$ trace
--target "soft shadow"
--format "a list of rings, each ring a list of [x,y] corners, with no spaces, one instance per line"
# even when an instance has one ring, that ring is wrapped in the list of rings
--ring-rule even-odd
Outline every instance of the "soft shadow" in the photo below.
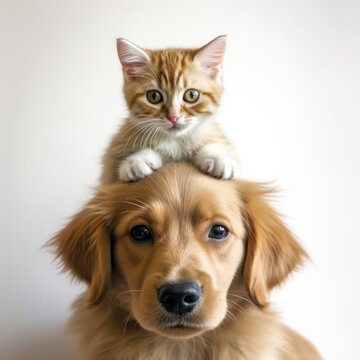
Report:
[[[25,333],[26,332],[20,333],[5,344],[1,344],[0,357],[1,360],[76,360],[74,353],[74,342],[59,329],[54,329],[46,330],[34,330],[33,332]]]

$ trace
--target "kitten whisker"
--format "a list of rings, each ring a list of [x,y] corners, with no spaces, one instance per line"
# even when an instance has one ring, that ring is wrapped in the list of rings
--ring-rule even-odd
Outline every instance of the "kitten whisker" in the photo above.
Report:
[[[157,127],[155,123],[153,127],[150,131],[146,137],[144,143],[143,148],[145,148],[149,139],[150,138],[151,138],[153,134],[154,134],[158,127]],[[151,148],[151,144],[150,142],[150,146]]]
[[[138,114],[134,116],[137,119],[141,119],[139,120],[149,118],[156,120],[154,119],[157,119],[157,116],[153,115],[145,114]]]
[[[143,138],[146,134],[147,130],[151,128],[153,125],[151,124],[150,124],[143,126],[142,131],[143,132],[140,132],[137,136],[134,141],[132,150],[135,151],[135,149],[137,146],[137,141],[138,137],[142,134],[141,141],[140,139],[140,144],[139,148],[141,148],[141,145]]]
[[[139,124],[139,128],[132,133],[131,135],[130,133],[127,141],[124,147],[125,151],[126,150],[129,142],[134,138],[136,134],[138,134],[133,142],[133,152],[136,144],[136,141],[138,137],[142,132],[143,131],[145,126],[150,125],[150,124],[145,125],[141,124]],[[150,123],[153,121],[147,121]]]
[[[130,134],[129,133],[128,138],[124,146],[124,151],[126,151],[129,143],[138,132],[141,131],[141,127],[140,129],[137,129]]]
[[[124,137],[133,129],[140,126],[140,127],[145,124],[147,124],[153,122],[153,120],[152,119],[148,119],[140,123],[136,123],[131,125],[124,133]]]
[[[153,124],[151,124],[151,126],[147,128],[144,132],[144,133],[141,138],[139,148],[142,149],[145,147],[145,141],[143,146],[143,143],[144,139],[146,142],[146,138],[150,135],[148,134],[151,134],[153,128]],[[144,138],[145,136],[145,140]]]
[[[124,133],[124,136],[132,129],[136,127],[140,126],[144,124],[149,123],[153,121],[152,119],[147,119],[145,120],[140,123],[136,122],[129,127]]]
[[[161,126],[160,128],[160,125],[157,125],[156,130],[155,129],[154,133],[150,139],[150,148],[152,148],[153,144],[153,140],[157,139],[156,138],[156,136],[160,130]]]

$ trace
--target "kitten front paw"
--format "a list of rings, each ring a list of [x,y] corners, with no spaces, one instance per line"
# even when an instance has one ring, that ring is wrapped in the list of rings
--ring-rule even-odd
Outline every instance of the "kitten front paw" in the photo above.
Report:
[[[198,156],[194,164],[204,173],[219,179],[223,179],[225,180],[239,177],[238,176],[239,170],[239,166],[236,160],[230,157],[225,155],[221,156],[217,154],[204,152]]]
[[[129,156],[120,162],[118,169],[119,180],[123,182],[127,182],[136,181],[141,179],[151,174],[158,169],[162,165],[162,161],[159,155],[151,149],[145,149]]]

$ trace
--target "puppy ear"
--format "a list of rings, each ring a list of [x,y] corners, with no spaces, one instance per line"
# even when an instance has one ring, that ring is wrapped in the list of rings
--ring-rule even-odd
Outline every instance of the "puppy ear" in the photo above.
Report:
[[[88,302],[92,305],[99,303],[103,299],[104,291],[110,283],[111,273],[111,244],[109,227],[110,225],[109,213],[101,196],[97,195],[93,200],[84,207],[84,209],[74,216],[67,226],[51,239],[48,245],[55,250],[56,257],[62,261],[64,269],[68,271],[76,278],[87,283],[90,289]]]
[[[303,260],[309,257],[296,240],[291,232],[282,221],[278,214],[268,203],[268,197],[273,192],[263,185],[251,183],[241,182],[241,196],[245,206],[245,215],[247,219],[248,231],[248,235],[247,252],[244,271],[244,279],[247,289],[253,300],[256,304],[262,307],[267,305],[267,295],[270,290],[283,282],[292,271],[303,264]]]

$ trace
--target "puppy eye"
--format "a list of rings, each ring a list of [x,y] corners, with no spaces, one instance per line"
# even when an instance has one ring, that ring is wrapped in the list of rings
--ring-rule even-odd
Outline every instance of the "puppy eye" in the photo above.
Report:
[[[150,228],[145,225],[136,225],[130,230],[130,234],[132,238],[136,241],[140,242],[144,242],[152,240],[152,233]]]
[[[208,240],[221,241],[226,239],[229,233],[229,232],[224,226],[218,225],[214,225],[210,230],[208,234]]]
[[[159,91],[153,90],[151,90],[146,93],[146,96],[149,102],[153,104],[157,104],[161,102],[163,99],[162,95]]]
[[[190,89],[185,92],[183,97],[184,101],[189,102],[187,103],[192,103],[198,100],[199,96],[199,92],[197,90],[193,89]]]

